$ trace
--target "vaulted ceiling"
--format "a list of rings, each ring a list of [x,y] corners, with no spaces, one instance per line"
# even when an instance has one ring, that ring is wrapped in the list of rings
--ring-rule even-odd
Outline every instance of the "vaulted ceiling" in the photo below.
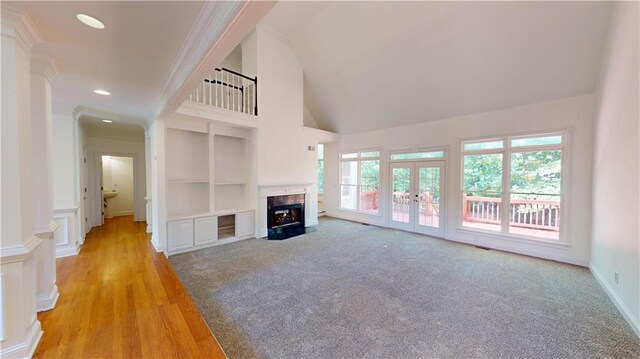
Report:
[[[289,40],[304,68],[305,103],[320,127],[345,134],[437,120],[594,92],[608,23],[610,4],[602,2],[279,2],[262,21],[283,33]]]

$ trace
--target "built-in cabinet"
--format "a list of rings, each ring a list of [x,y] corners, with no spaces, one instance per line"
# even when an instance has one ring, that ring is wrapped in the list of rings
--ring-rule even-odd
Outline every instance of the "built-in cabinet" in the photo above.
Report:
[[[167,122],[165,154],[166,158],[165,167],[167,183],[167,235],[169,255],[252,237],[254,236],[255,211],[250,200],[249,190],[251,183],[250,167],[251,159],[250,148],[251,130],[223,125],[209,121],[180,118],[173,118]]]

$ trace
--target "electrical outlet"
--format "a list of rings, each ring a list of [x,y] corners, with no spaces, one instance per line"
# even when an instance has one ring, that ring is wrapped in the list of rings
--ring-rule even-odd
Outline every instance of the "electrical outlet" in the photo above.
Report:
[[[614,280],[617,285],[619,282],[619,276],[618,272],[614,272]]]

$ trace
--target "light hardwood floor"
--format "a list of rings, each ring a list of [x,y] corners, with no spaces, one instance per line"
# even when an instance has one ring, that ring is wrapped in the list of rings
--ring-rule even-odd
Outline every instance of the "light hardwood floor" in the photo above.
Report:
[[[44,331],[43,337],[34,354],[34,358],[118,358],[122,357],[145,358],[187,357],[198,358],[227,358],[204,321],[164,255],[156,253],[151,244],[144,223],[135,223],[131,215],[106,220],[105,226],[95,228],[90,232],[79,255],[57,260],[57,281],[60,297],[54,310],[38,314]]]

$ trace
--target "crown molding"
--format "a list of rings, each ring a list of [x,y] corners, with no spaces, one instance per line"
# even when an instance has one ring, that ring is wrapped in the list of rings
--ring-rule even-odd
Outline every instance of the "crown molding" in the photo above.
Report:
[[[182,46],[171,67],[166,78],[158,100],[157,107],[160,113],[164,106],[178,91],[191,74],[198,66],[212,44],[217,41],[233,18],[246,4],[242,2],[205,2],[196,20],[184,41]]]
[[[3,5],[1,14],[2,26],[2,35],[15,38],[29,53],[36,44],[42,43],[44,41],[42,36],[28,14],[24,11]]]
[[[36,54],[32,56],[30,63],[31,68],[31,72],[43,75],[50,81],[55,76],[59,73],[56,63],[55,58],[48,56],[40,54]]]

